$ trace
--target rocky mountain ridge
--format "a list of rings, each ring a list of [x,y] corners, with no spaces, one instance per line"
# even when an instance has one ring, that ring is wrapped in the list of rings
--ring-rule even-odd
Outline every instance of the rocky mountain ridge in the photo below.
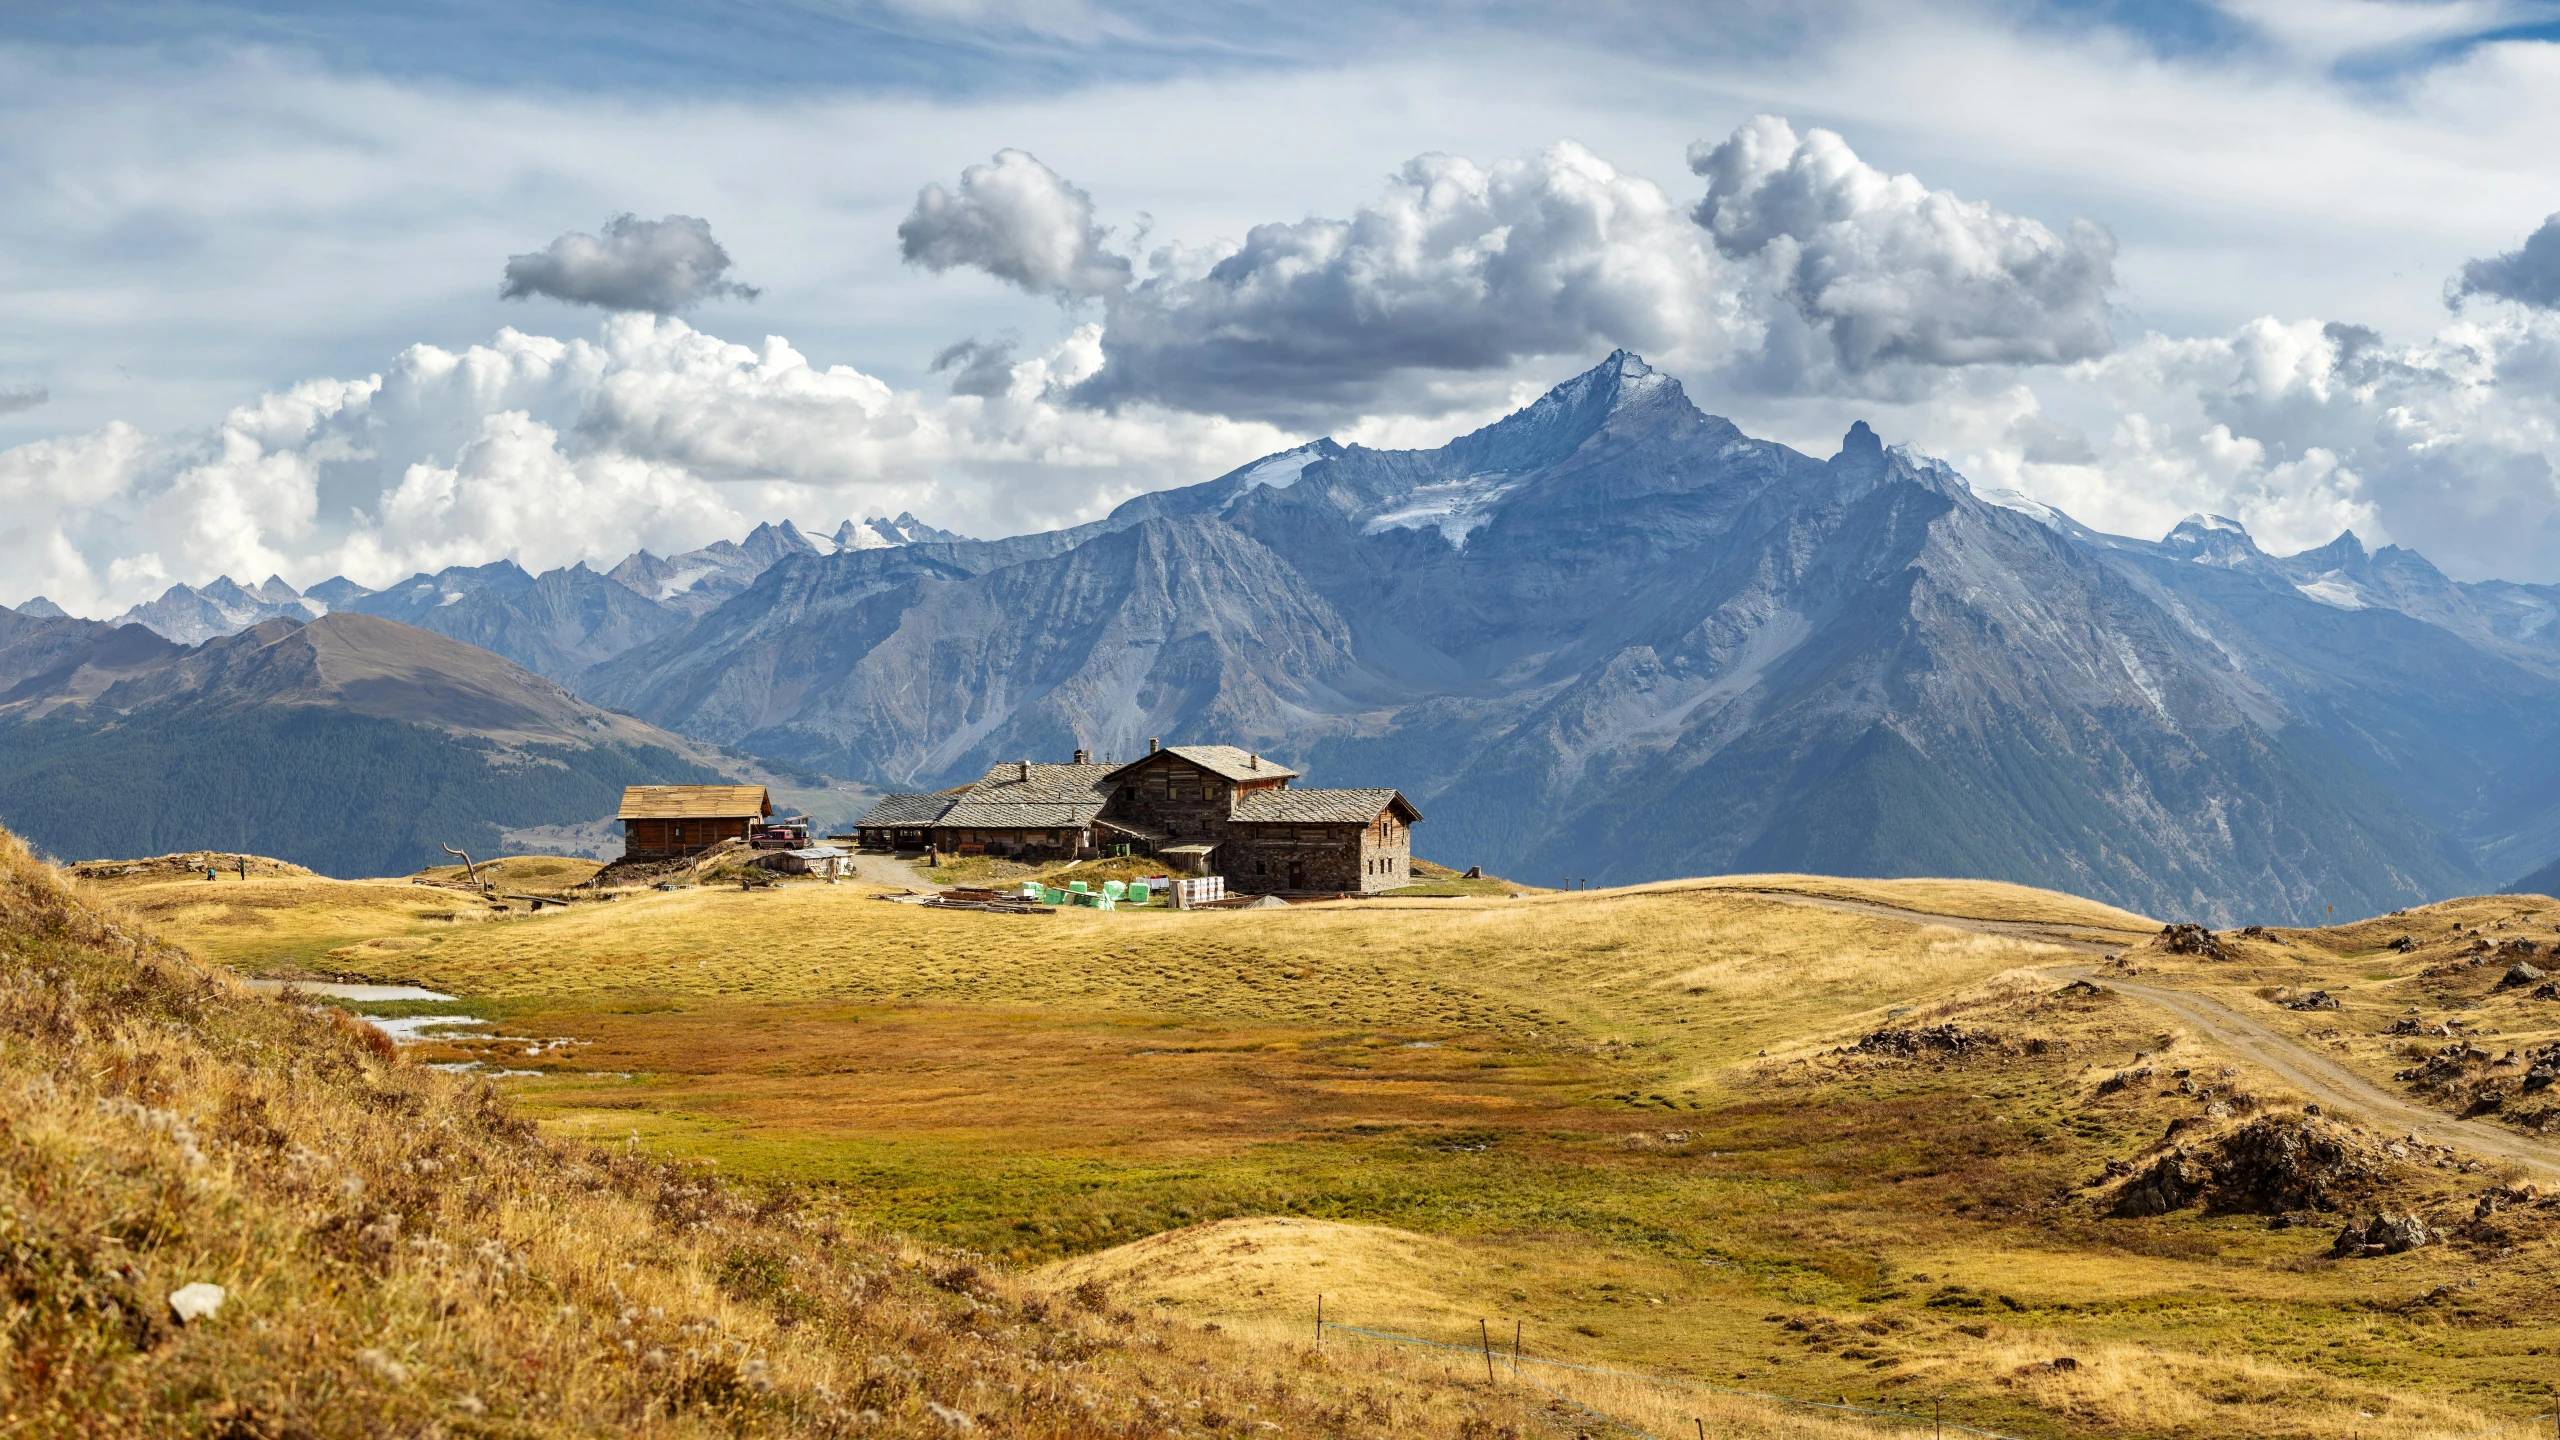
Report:
[[[1623,351],[1513,416],[1433,450],[1388,452],[1318,441],[1053,535],[782,559],[714,611],[584,673],[580,691],[672,727],[898,788],[933,787],[1019,755],[1137,752],[1149,736],[1228,739],[1356,783],[1396,784],[1423,804],[1431,852],[1529,877],[1628,880],[1736,869],[1989,876],[2054,886],[2177,917],[2299,919],[2474,890],[2560,850],[2533,798],[2555,784],[2544,755],[2560,714],[2560,673],[2533,617],[2541,588],[2454,585],[2404,550],[2368,555],[2351,537],[2300,557],[2268,557],[2233,523],[2198,517],[2157,543],[2101,535],[2033,502],[1979,494],[1945,465],[1887,447],[1861,422],[1827,461],[1755,438],[1691,405],[1678,383]]]
[[[378,592],[337,575],[301,593],[275,575],[253,589],[223,576],[202,587],[175,583],[157,599],[133,607],[111,623],[140,625],[181,645],[197,645],[280,617],[306,621],[337,610],[377,615],[459,639],[561,680],[679,626],[740,592],[783,556],[846,553],[906,545],[975,543],[902,514],[842,523],[822,548],[788,521],[761,523],[741,542],[724,541],[662,558],[642,549],[600,574],[582,563],[531,575],[511,559],[420,574]],[[17,609],[21,615],[63,617],[61,609],[39,595]]]

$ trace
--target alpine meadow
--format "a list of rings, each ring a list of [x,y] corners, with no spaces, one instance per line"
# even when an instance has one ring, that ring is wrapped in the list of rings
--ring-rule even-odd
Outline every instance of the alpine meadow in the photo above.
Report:
[[[1603,1440],[2485,1440],[2560,1426],[2560,158],[2560,14],[2441,0],[1274,6],[1133,0],[99,4],[0,11],[0,1434],[30,1440]]]

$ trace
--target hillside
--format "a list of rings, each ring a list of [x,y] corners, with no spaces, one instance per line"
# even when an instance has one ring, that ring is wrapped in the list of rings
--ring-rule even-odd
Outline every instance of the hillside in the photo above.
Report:
[[[999,916],[877,903],[862,884],[683,890],[459,925],[385,914],[381,942],[345,924],[311,968],[457,996],[385,1004],[425,1059],[487,1073],[549,1134],[713,1160],[728,1177],[825,1187],[847,1223],[963,1247],[1047,1286],[1093,1282],[1136,1301],[1147,1326],[1303,1346],[1316,1292],[1341,1324],[1447,1340],[1515,1326],[1533,1357],[1904,1411],[1943,1395],[1949,1418],[2018,1437],[2145,1434],[2441,1439],[2533,1413],[2545,1398],[2530,1349],[2560,1340],[2548,1279],[2560,1214],[2544,1193],[2560,1162],[2513,1129],[2481,1128],[2389,1076],[2302,1089],[2275,1048],[2329,1012],[2288,1010],[2277,957],[2320,952],[2334,973],[2379,973],[2361,929],[2220,939],[2247,958],[2220,966],[2258,1039],[2234,1043],[2146,997],[2189,980],[2157,923],[2067,895],[1971,882],[1772,874],[1504,899],[1378,899],[1267,910]],[[1618,1381],[1570,1395],[1658,1435],[1705,1418],[1744,1434],[1787,1434],[1779,1419],[1733,1420],[1727,1396]],[[257,957],[196,884],[139,881],[116,902]],[[2377,1211],[2421,1216],[2431,1243],[2406,1253],[2334,1258],[2340,1229]],[[269,936],[320,936],[318,914],[364,886],[321,881],[260,922]],[[2441,931],[2511,918],[2494,897],[2379,921]],[[2518,997],[2498,1010],[2516,1045],[2560,1040]],[[1327,1340],[1337,1361],[1384,1364],[1398,1346],[1342,1332]],[[2397,1013],[2384,986],[2357,1017]]]
[[[2160,543],[2103,536],[2031,501],[1978,495],[1948,467],[1887,447],[1861,422],[1826,461],[1751,436],[1694,406],[1676,381],[1623,352],[1514,415],[1432,451],[1305,445],[1201,485],[1132,499],[1106,520],[1045,536],[782,558],[715,610],[583,673],[580,692],[669,726],[898,790],[939,788],[1021,755],[1139,754],[1149,738],[1246,743],[1337,784],[1394,784],[1422,805],[1434,853],[1541,884],[1783,869],[1878,877],[1961,874],[2073,891],[2142,911],[2219,923],[2375,912],[2476,890],[2560,851],[2560,658],[2531,626],[2531,587],[2457,587],[2402,551],[2366,557],[2351,537],[2308,557],[2268,558],[2231,522],[2199,517]]]
[[[255,998],[182,951],[89,909],[4,833],[0,837],[0,1240],[0,1273],[10,1290],[0,1411],[13,1435],[165,1437],[420,1435],[543,1437],[946,1435],[967,1429],[1034,1437],[1159,1434],[1174,1419],[1213,1430],[1261,1416],[1288,1432],[1382,1436],[1529,1423],[1520,1402],[1392,1367],[1331,1374],[1292,1351],[1138,1317],[1101,1286],[1070,1297],[943,1252],[849,1227],[823,1192],[737,1189],[696,1164],[659,1162],[622,1145],[543,1141],[485,1082],[413,1065],[376,1030],[335,1013]]]
[[[333,875],[397,873],[444,860],[443,844],[495,854],[509,831],[588,823],[611,815],[624,784],[711,780],[740,762],[712,748],[587,704],[522,667],[443,636],[365,615],[335,614],[304,624],[279,619],[194,647],[179,647],[141,629],[70,620],[24,622],[0,634],[0,817],[50,852],[74,858],[208,848],[271,855]]]

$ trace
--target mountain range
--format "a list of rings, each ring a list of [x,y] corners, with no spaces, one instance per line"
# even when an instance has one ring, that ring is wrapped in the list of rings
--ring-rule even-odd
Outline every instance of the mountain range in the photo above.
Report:
[[[2553,733],[2560,723],[2560,590],[2454,583],[2407,550],[2366,551],[2351,535],[2302,556],[2269,557],[2233,521],[2196,516],[2156,543],[2104,535],[2020,496],[1980,495],[1945,465],[1887,447],[1861,422],[1827,460],[1754,438],[1693,406],[1677,382],[1623,352],[1514,415],[1434,450],[1380,451],[1319,440],[1193,487],[1145,495],[1072,532],[780,558],[738,596],[577,676],[580,693],[675,729],[900,789],[938,788],[1018,756],[1139,752],[1149,737],[1218,738],[1273,753],[1336,784],[1396,784],[1424,807],[1428,852],[1532,879],[1618,882],[1734,870],[1983,875],[2055,886],[2172,917],[2301,920],[2480,890],[2560,854]]]
[[[1885,445],[1862,421],[1826,459],[1756,438],[1694,406],[1677,381],[1623,351],[1511,416],[1435,449],[1387,452],[1320,439],[1067,530],[984,541],[876,519],[819,545],[785,522],[701,551],[530,575],[508,562],[423,576],[375,594],[336,580],[300,598],[432,629],[514,660],[667,731],[893,789],[940,789],[1015,758],[1140,753],[1151,738],[1242,743],[1340,785],[1395,785],[1422,805],[1424,852],[1532,880],[1612,883],[1733,870],[1988,876],[2068,889],[2174,919],[2305,921],[2488,889],[2560,858],[2560,587],[2450,580],[2413,552],[2342,537],[2313,551],[2273,557],[2228,518],[2192,516],[2159,542],[2107,535],[2018,494],[1976,491],[1946,465]]]
[[[300,592],[275,575],[253,589],[224,576],[202,587],[176,583],[154,600],[133,607],[111,623],[139,625],[182,645],[194,645],[278,618],[305,620],[336,611],[388,617],[489,650],[555,679],[563,679],[700,615],[735,595],[782,556],[853,552],[964,538],[902,514],[895,519],[845,520],[822,549],[788,521],[758,525],[742,542],[721,541],[664,559],[642,549],[601,574],[581,563],[532,575],[510,559],[421,574],[377,592],[338,575]],[[20,614],[49,618],[64,614],[54,603],[39,597],[18,608]]]
[[[206,848],[276,855],[333,875],[395,874],[445,860],[447,842],[481,856],[602,826],[625,784],[723,780],[741,772],[743,757],[598,708],[504,658],[425,630],[362,614],[268,618],[246,630],[188,647],[141,627],[0,610],[0,812],[11,829],[54,853],[84,858]]]

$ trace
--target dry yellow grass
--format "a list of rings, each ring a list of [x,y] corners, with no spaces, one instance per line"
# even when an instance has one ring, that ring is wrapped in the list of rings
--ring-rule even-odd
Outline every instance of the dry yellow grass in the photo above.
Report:
[[[1250,1217],[1188,1228],[1045,1267],[1034,1278],[1060,1289],[1091,1282],[1134,1304],[1276,1343],[1315,1344],[1316,1297],[1326,1297],[1327,1346],[1353,1362],[1484,1376],[1480,1356],[1400,1349],[1355,1332],[1369,1330],[1463,1347],[1493,1341],[1495,1388],[1535,1382],[1655,1434],[1703,1419],[1713,1433],[1831,1435],[1875,1433],[1855,1420],[1719,1392],[1785,1390],[1790,1375],[1762,1364],[1721,1372],[1695,1350],[1664,1358],[1657,1383],[1584,1373],[1573,1366],[1615,1368],[1592,1340],[1553,1325],[1513,1328],[1524,1313],[1518,1245],[1285,1217]],[[2104,1434],[2360,1435],[2426,1440],[2484,1428],[2491,1422],[2472,1406],[2340,1379],[2310,1367],[2252,1355],[2098,1338],[2081,1327],[2042,1327],[2031,1336],[2003,1324],[1919,1326],[1799,1311],[1791,1334],[1844,1337],[1848,1347],[1894,1352],[1899,1382],[1891,1394],[1796,1395],[1926,1415],[1935,1396],[1990,1388],[2074,1427]],[[1585,1256],[1585,1284],[1643,1283],[1632,1268]],[[1508,1355],[1516,1343],[1530,1357],[1564,1363],[1513,1367]]]
[[[1580,1357],[1743,1388],[1914,1405],[1943,1387],[1973,1422],[2024,1433],[2354,1436],[2450,1433],[2530,1411],[2541,1364],[2526,1353],[2560,1341],[2548,1238],[2495,1262],[2461,1249],[2335,1264],[2323,1228],[2272,1230],[2256,1215],[2099,1219],[2081,1187],[2107,1161],[2151,1156],[2168,1121],[2198,1119],[2204,1100],[2162,1093],[2175,1066],[2281,1101],[2280,1090],[2121,997],[2057,997],[2036,967],[2078,956],[2028,939],[1750,897],[1759,888],[2077,929],[2149,923],[2068,898],[1958,883],[1735,878],[1515,900],[1375,901],[1274,911],[998,917],[874,903],[853,886],[661,894],[541,919],[419,932],[350,968],[472,996],[518,1032],[592,1043],[506,1064],[548,1072],[509,1084],[553,1131],[720,1159],[722,1170],[834,1184],[861,1222],[1029,1259],[1080,1256],[1151,1329],[1219,1324],[1221,1336],[1292,1345],[1287,1263],[1190,1254],[1198,1220],[1286,1215],[1292,1246],[1344,1248],[1345,1309],[1428,1329],[1508,1318]],[[1330,1351],[1344,1384],[1425,1386],[1445,1423],[1521,1403],[1432,1361]],[[1733,1434],[1830,1433],[1633,1382],[1606,1381],[1608,1402],[1648,1429],[1698,1417]],[[1869,1030],[1945,1022],[2006,1037],[1979,1057],[1882,1061],[1828,1053]],[[2482,1180],[2420,1174],[2393,1194],[2460,1214]],[[2164,1085],[2099,1095],[2098,1080],[2147,1050]],[[2478,1269],[2480,1286],[2422,1303],[2432,1286]],[[2060,1354],[2090,1357],[2084,1372],[2021,1369]]]
[[[192,951],[249,975],[291,976],[335,972],[330,951],[374,938],[434,934],[491,919],[492,907],[477,896],[394,880],[341,881],[317,877],[264,878],[253,875],[249,880],[157,879],[119,884],[79,881],[84,896],[128,915],[156,931],[181,938]]]
[[[708,890],[656,894],[502,927],[420,931],[430,943],[368,973],[492,999],[641,993],[757,1000],[899,1000],[1351,1025],[1434,1027],[1672,1046],[1699,1065],[1739,1059],[1776,1036],[1828,1035],[1964,984],[2067,953],[2028,941],[1811,909],[1701,888],[1593,893],[1513,900],[1380,900],[1273,910],[1202,912],[1070,910],[1042,918],[931,911],[869,901],[861,887],[802,885],[753,894]]]
[[[103,919],[0,833],[0,1283],[0,1434],[43,1437],[614,1437],[934,1435],[977,1430],[1029,1437],[1153,1437],[1182,1426],[1384,1436],[1519,1433],[1530,1412],[1515,1398],[1422,1375],[1342,1377],[1279,1346],[1064,1301],[952,1255],[842,1229],[824,1205],[788,1192],[742,1195],[694,1167],[537,1140],[486,1085],[408,1065],[376,1032],[338,1016],[253,998],[193,958]],[[221,1286],[219,1309],[180,1320],[168,1297],[189,1283]]]
[[[2160,929],[2160,922],[2126,910],[2073,895],[2003,882],[1922,878],[1875,880],[1790,874],[1726,876],[1667,882],[1635,889],[1680,888],[1713,888],[1769,891],[1869,902],[1918,912],[1987,920],[2077,926],[2147,935]]]

